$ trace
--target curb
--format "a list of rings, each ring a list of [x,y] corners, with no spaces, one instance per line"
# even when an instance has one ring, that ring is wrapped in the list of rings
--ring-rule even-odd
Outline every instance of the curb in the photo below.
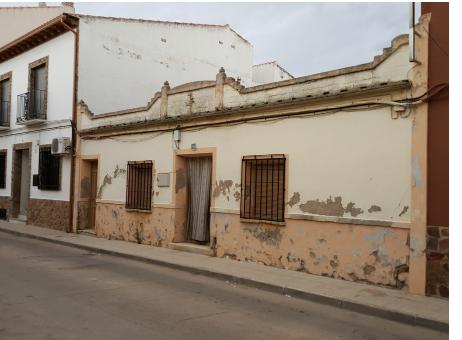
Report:
[[[440,331],[445,332],[449,332],[449,324],[444,322],[425,318],[415,315],[389,310],[385,310],[379,307],[361,304],[353,301],[308,292],[259,281],[254,279],[243,278],[228,274],[214,272],[206,269],[191,267],[155,259],[147,258],[141,256],[128,254],[121,252],[83,245],[39,235],[35,235],[8,229],[4,229],[0,227],[0,232],[11,234],[16,236],[30,238],[84,250],[91,251],[96,253],[117,256],[123,258],[157,265],[169,268],[206,276],[222,280],[229,281],[235,284],[243,285],[271,292],[285,295],[335,307],[363,314],[376,316],[381,318]]]

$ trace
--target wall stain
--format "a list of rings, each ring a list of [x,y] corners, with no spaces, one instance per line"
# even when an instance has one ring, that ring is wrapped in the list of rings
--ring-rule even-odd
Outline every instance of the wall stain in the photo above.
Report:
[[[126,169],[124,168],[119,168],[119,167],[117,164],[112,177],[115,178],[116,178],[120,175],[125,175],[126,173]]]
[[[344,208],[342,201],[342,197],[338,196],[333,199],[330,197],[325,201],[320,201],[319,199],[313,200],[309,200],[304,203],[299,205],[300,210],[305,213],[318,214],[316,215],[334,216],[343,217],[347,213],[354,217],[358,216],[364,212],[361,208],[355,207],[355,203],[349,202]]]
[[[106,174],[103,180],[103,182],[99,188],[97,195],[97,198],[100,199],[101,199],[103,190],[105,187],[107,185],[112,183],[112,177],[110,175]]]
[[[368,210],[369,213],[379,212],[382,211],[381,207],[376,205],[371,205],[371,206]]]
[[[373,266],[371,265],[367,265],[367,264],[363,267],[363,271],[365,275],[368,275],[375,271],[377,269]]]
[[[244,228],[244,231],[247,232],[251,234],[261,242],[270,245],[277,246],[280,244],[282,237],[279,227],[269,228],[264,228],[257,226],[249,226]]]
[[[408,206],[404,206],[402,211],[400,212],[399,217],[400,217],[405,214],[406,214],[409,208]]]
[[[213,193],[213,197],[217,197],[221,195],[220,194],[224,196],[230,194],[231,192],[231,190],[230,189],[233,184],[233,181],[231,180],[220,180],[218,184],[217,182]]]
[[[184,169],[181,168],[176,171],[175,191],[177,194],[179,190],[180,190],[186,186],[186,175]]]
[[[239,191],[235,191],[233,196],[234,196],[236,202],[240,201],[240,198],[241,196]]]
[[[291,207],[300,202],[300,193],[298,192],[294,192],[292,196],[287,203],[290,207]]]

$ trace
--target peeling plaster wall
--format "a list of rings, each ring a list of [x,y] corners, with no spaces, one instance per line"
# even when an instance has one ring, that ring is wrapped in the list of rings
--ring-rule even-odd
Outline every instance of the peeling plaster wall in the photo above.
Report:
[[[217,147],[216,171],[217,181],[214,185],[215,208],[238,211],[240,206],[240,191],[241,157],[245,155],[278,154],[287,154],[287,214],[317,215],[397,222],[409,222],[410,191],[411,181],[410,136],[413,124],[410,119],[391,119],[389,107],[369,111],[345,112],[320,117],[287,119],[276,122],[211,128],[193,132],[183,131],[180,148],[189,148],[194,142],[198,148]],[[163,172],[173,172],[173,144],[171,132],[115,137],[93,141],[85,140],[82,144],[82,155],[101,155],[99,179],[101,194],[98,199],[125,201],[125,175],[114,178],[113,174],[116,168],[126,168],[127,160],[153,160],[156,173]],[[153,198],[154,203],[172,204],[172,187],[158,188],[155,180],[154,191],[160,193]],[[298,196],[297,200],[292,199],[296,192]]]
[[[289,220],[284,227],[258,223],[245,223],[240,221],[239,215],[233,214],[213,213],[211,220],[212,236],[217,238],[217,257],[229,257],[243,261],[251,261],[273,266],[352,281],[360,281],[402,288],[407,284],[408,260],[408,230],[395,228],[351,225],[325,222]]]
[[[225,67],[229,76],[242,78],[244,84],[251,85],[252,71],[253,47],[226,26],[186,25],[164,22],[153,22],[130,20],[116,20],[108,18],[90,17],[83,16],[80,20],[79,31],[79,99],[84,100],[95,114],[143,106],[162,85],[167,79],[172,87],[188,82],[207,79],[214,80],[219,67]]]
[[[109,239],[123,240],[143,244],[158,246],[166,246],[173,240],[174,232],[173,226],[174,222],[174,209],[168,208],[156,207],[151,213],[126,211],[123,204],[105,203],[98,202],[96,208],[96,213],[95,230],[98,237],[103,237]]]
[[[211,229],[211,246],[217,255],[258,262],[269,265],[355,281],[362,281],[402,288],[408,284],[410,244],[409,240],[412,179],[411,139],[413,126],[411,117],[393,119],[391,107],[340,111],[309,117],[298,117],[181,131],[180,150],[189,151],[193,143],[202,152],[214,152],[214,180],[212,184]],[[95,139],[83,139],[81,147],[82,155],[99,155],[99,175],[100,194],[98,198],[97,221],[97,235],[165,246],[172,240],[183,240],[184,222],[179,211],[184,208],[184,200],[178,199],[185,182],[184,172],[175,172],[175,147],[171,132],[151,132],[146,128],[147,133]],[[242,155],[286,154],[286,168],[285,225],[274,225],[241,221],[239,217],[241,190],[240,183]],[[407,59],[407,44],[403,45],[373,70],[331,77],[258,91],[236,91],[232,86],[224,85],[224,107],[238,107],[242,104],[269,101],[340,89],[344,86],[381,83],[391,80],[406,80],[409,66]],[[126,212],[124,208],[126,181],[125,175],[113,176],[117,168],[125,168],[128,160],[153,160],[155,174],[166,172],[171,173],[171,186],[159,188],[154,176],[153,211],[147,214]],[[194,114],[194,104],[207,109],[214,101],[214,88],[207,85],[199,89],[169,95],[169,116]],[[355,95],[354,100],[393,100],[408,95],[407,90],[395,90],[382,94]],[[350,103],[354,97],[345,98],[338,96],[325,103],[321,102],[307,103],[305,107],[295,107],[299,111]],[[147,228],[161,228],[163,235],[143,242],[138,236]],[[109,116],[101,119],[87,120],[84,128],[113,121]],[[113,118],[119,122],[150,113],[142,111]],[[268,112],[279,112],[277,106],[267,105]],[[194,100],[192,107],[187,105],[191,101],[190,92]],[[156,215],[161,222],[149,219]]]

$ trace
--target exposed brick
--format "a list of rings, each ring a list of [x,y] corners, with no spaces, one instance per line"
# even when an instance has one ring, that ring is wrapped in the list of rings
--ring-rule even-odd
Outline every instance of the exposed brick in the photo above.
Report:
[[[428,226],[427,229],[427,234],[430,236],[437,237],[437,239],[440,235],[440,228],[437,226]]]
[[[442,260],[445,256],[445,255],[438,252],[427,252],[427,261],[438,261]]]
[[[427,238],[427,249],[431,251],[437,251],[438,249],[438,238],[429,236]]]
[[[449,251],[449,239],[447,238],[443,238],[445,239],[440,239],[438,243],[438,247],[439,251],[445,253]]]

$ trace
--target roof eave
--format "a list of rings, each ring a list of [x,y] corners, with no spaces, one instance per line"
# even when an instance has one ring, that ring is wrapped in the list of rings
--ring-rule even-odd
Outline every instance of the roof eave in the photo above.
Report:
[[[4,62],[52,39],[78,26],[78,19],[74,16],[67,14],[62,14],[49,21],[9,43],[0,48],[0,63]]]

